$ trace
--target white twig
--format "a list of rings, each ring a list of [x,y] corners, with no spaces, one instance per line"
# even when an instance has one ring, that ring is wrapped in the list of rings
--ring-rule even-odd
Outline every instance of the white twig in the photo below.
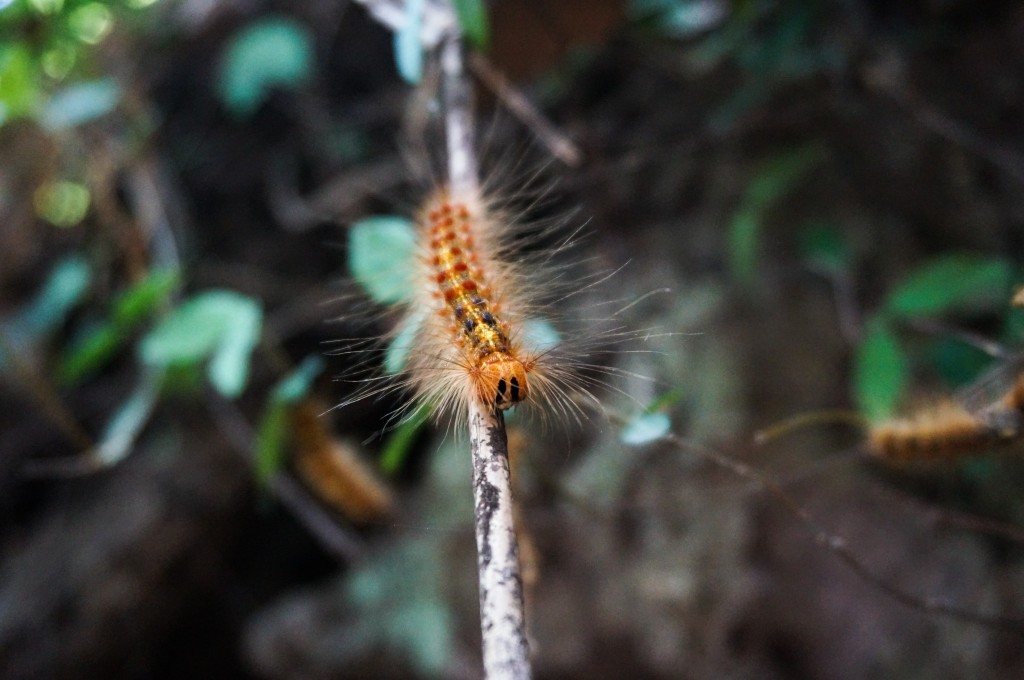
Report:
[[[502,416],[472,399],[469,410],[470,440],[473,464],[473,481],[478,558],[483,654],[485,676],[490,679],[526,679],[531,677],[528,646],[526,640],[521,576],[517,540],[514,528],[506,433]]]
[[[526,637],[518,546],[514,529],[507,445],[503,416],[488,405],[470,399],[468,417],[472,462],[479,577],[482,641],[485,676],[491,680],[528,680],[531,674]],[[480,189],[473,135],[472,91],[466,76],[460,34],[452,5],[447,0],[431,0],[425,5],[421,35],[425,50],[440,44],[443,108],[445,123],[449,189],[455,195],[473,196]],[[401,30],[406,20],[404,4],[396,0],[360,0],[376,19],[396,32]]]
[[[526,641],[519,554],[513,519],[510,473],[503,415],[471,398],[468,415],[472,463],[479,578],[482,642],[485,676],[491,679],[526,679],[531,677],[528,646]],[[478,190],[479,178],[473,142],[472,95],[464,70],[461,42],[458,33],[453,31],[441,46],[442,83],[448,157],[449,184],[453,195],[471,195]]]

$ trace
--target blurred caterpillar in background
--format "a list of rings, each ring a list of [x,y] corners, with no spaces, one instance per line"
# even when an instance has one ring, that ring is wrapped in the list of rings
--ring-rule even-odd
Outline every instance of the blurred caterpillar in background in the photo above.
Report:
[[[1024,376],[1017,362],[1007,362],[960,393],[952,400],[946,400],[920,410],[906,417],[887,420],[869,425],[868,450],[872,456],[893,463],[937,462],[954,460],[964,456],[979,455],[1008,448],[1019,443],[1024,430]]]

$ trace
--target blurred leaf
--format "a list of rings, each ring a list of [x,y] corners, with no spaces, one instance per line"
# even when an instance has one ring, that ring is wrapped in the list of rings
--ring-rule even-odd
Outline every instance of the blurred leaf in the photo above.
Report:
[[[119,103],[121,95],[121,89],[111,77],[98,80],[72,85],[56,93],[47,104],[40,115],[40,122],[43,127],[51,132],[69,128],[93,121],[113,111]]]
[[[88,44],[99,44],[112,30],[114,19],[110,9],[104,4],[100,2],[90,2],[74,9],[68,14],[67,21],[68,26],[77,39]]]
[[[293,404],[304,398],[309,392],[317,376],[323,371],[324,365],[323,359],[316,355],[310,355],[304,359],[302,363],[278,383],[273,390],[272,397],[275,401],[286,404]]]
[[[313,41],[308,31],[298,23],[288,19],[270,18],[254,22],[236,34],[226,48],[220,65],[219,94],[227,109],[236,116],[244,117],[252,114],[264,103],[273,88],[296,89],[308,80],[312,72],[313,54]]]
[[[417,242],[414,224],[402,217],[377,216],[367,218],[354,223],[349,230],[349,268],[354,278],[375,301],[384,304],[409,301],[411,294],[411,273],[415,263]]]
[[[964,254],[952,254],[936,258],[920,268],[901,284],[890,292],[885,304],[885,311],[898,316],[927,316],[953,311],[973,311],[1002,306],[1007,302],[1012,281],[1012,267],[1004,260]]]
[[[751,285],[756,275],[759,234],[761,227],[761,216],[759,212],[748,208],[735,213],[730,225],[728,253],[730,269],[733,279],[744,285]]]
[[[845,271],[849,270],[852,259],[852,254],[840,231],[828,224],[818,224],[807,227],[801,234],[800,241],[800,249],[802,257],[812,269],[829,276],[836,276]]]
[[[641,412],[627,423],[620,432],[620,440],[625,444],[631,446],[638,446],[658,440],[667,434],[671,428],[671,421],[668,415],[662,412],[649,413]]]
[[[756,272],[758,244],[765,214],[778,200],[791,190],[811,166],[821,158],[822,152],[818,145],[810,144],[778,155],[761,164],[747,188],[740,206],[732,220],[729,232],[729,260],[732,277],[743,285],[752,285]]]
[[[419,83],[422,75],[423,51],[420,35],[422,27],[422,18],[425,0],[405,0],[405,19],[401,29],[394,35],[395,53],[397,70],[404,80],[414,85]]]
[[[146,276],[118,296],[114,303],[113,320],[122,327],[136,323],[153,312],[159,306],[164,303],[177,288],[180,282],[180,272],[175,268],[156,268],[149,271]]]
[[[145,336],[140,344],[141,359],[146,365],[164,367],[176,364],[196,363],[211,357],[207,375],[213,386],[225,396],[232,398],[241,393],[247,378],[250,355],[260,336],[263,313],[255,300],[228,290],[212,290],[198,294],[178,307]]]
[[[64,321],[72,309],[84,298],[92,279],[90,268],[84,259],[75,254],[60,261],[53,269],[42,289],[33,300],[27,309],[18,315],[15,323],[21,331],[33,339],[51,332]]]
[[[91,200],[90,191],[84,184],[70,181],[51,181],[43,184],[34,193],[33,200],[37,215],[58,227],[68,227],[75,226],[83,220],[88,212]]]
[[[113,465],[122,460],[128,455],[138,436],[148,421],[159,395],[162,378],[162,371],[148,372],[126,401],[124,401],[109,421],[96,450],[97,459],[105,466]]]
[[[385,474],[392,475],[400,471],[408,457],[417,436],[428,421],[431,414],[431,408],[422,405],[410,416],[403,420],[400,424],[389,436],[384,444],[379,463],[381,469]]]
[[[113,324],[109,322],[87,328],[81,336],[76,338],[71,347],[63,356],[57,368],[57,378],[59,383],[66,386],[75,384],[105,365],[125,343],[127,337]]]
[[[633,21],[650,22],[662,34],[669,37],[685,39],[712,28],[725,18],[727,8],[721,0],[630,0],[627,10]]]
[[[790,191],[809,169],[820,160],[823,154],[821,147],[817,144],[812,143],[774,156],[760,165],[746,193],[745,203],[762,209],[766,208]]]
[[[462,32],[471,44],[478,49],[483,50],[487,49],[489,38],[489,30],[487,10],[483,0],[454,0],[454,6]]]
[[[875,317],[868,322],[865,336],[856,351],[854,380],[855,400],[861,412],[872,422],[890,417],[895,411],[904,393],[909,370],[907,358],[890,326],[881,317]]]
[[[289,418],[291,406],[307,395],[315,379],[323,369],[324,363],[320,357],[312,355],[305,358],[299,366],[279,381],[272,391],[264,409],[263,415],[257,429],[255,441],[255,471],[258,481],[265,485],[281,468],[285,459],[284,448],[290,423]]]
[[[9,119],[32,114],[36,109],[41,98],[36,68],[30,53],[23,45],[17,44],[0,45],[0,107],[2,107],[2,118],[0,124]]]
[[[4,342],[0,350],[0,370],[4,369],[7,361],[6,350],[17,354],[31,346],[38,344],[64,322],[68,315],[83,299],[91,282],[91,272],[85,260],[77,256],[68,256],[56,264],[41,289],[30,302],[9,321],[0,320],[0,329]]]
[[[396,375],[404,370],[420,329],[428,313],[426,309],[414,311],[410,316],[406,317],[400,326],[398,332],[388,345],[385,353],[383,366],[386,373],[392,375]]]
[[[947,385],[954,388],[961,387],[976,379],[986,367],[992,364],[992,358],[979,348],[955,338],[945,337],[939,337],[931,341],[928,346],[927,352],[930,362],[941,376]]]
[[[177,269],[154,269],[132,287],[118,295],[113,304],[113,310],[110,319],[87,329],[79,335],[62,357],[57,372],[59,381],[64,384],[74,384],[98,370],[112,358],[130,338],[135,326],[164,302],[177,287],[179,278]]]
[[[257,480],[261,485],[265,485],[281,468],[284,462],[284,450],[289,422],[289,404],[271,398],[266,405],[255,435],[255,473]]]

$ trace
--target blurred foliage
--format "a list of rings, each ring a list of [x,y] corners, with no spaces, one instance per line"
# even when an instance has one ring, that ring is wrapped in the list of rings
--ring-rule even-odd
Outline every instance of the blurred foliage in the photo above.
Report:
[[[95,73],[100,68],[95,62],[95,48],[109,36],[121,14],[130,13],[153,4],[154,0],[14,0],[0,9],[0,124],[21,117],[38,118],[45,127],[56,129],[85,122],[108,112],[116,106],[119,96],[118,88],[112,80],[101,79],[86,87],[74,86],[62,90],[63,82]]]
[[[231,38],[224,50],[219,70],[218,93],[228,112],[240,118],[252,115],[268,97],[274,88],[296,89],[308,82],[313,71],[313,39],[311,33],[302,25],[292,20],[280,18],[264,18],[247,25]]]
[[[92,280],[92,273],[87,262],[78,255],[70,255],[57,262],[35,296],[10,318],[0,320],[0,334],[6,342],[0,348],[0,370],[6,368],[7,360],[3,351],[23,351],[28,347],[41,345],[66,319],[69,313],[83,301]]]
[[[412,274],[417,246],[415,228],[412,222],[406,218],[389,216],[374,216],[360,220],[350,226],[348,238],[348,260],[350,273],[374,301],[383,304],[391,304],[410,301],[412,293]]]
[[[426,0],[405,0],[405,20],[401,30],[394,34],[394,46],[396,65],[399,73],[406,82],[413,85],[418,84],[422,76],[423,64],[423,46],[420,38],[423,21],[423,14]]]
[[[454,5],[462,32],[470,43],[478,49],[484,50],[488,47],[490,30],[486,6],[484,0],[453,0]]]
[[[193,365],[209,359],[207,373],[212,386],[229,399],[238,396],[244,388],[248,377],[250,355],[260,338],[262,327],[262,312],[259,302],[231,290],[212,290],[195,294],[165,317],[143,338],[139,346],[139,354],[143,363],[151,367],[164,368],[175,365]]]
[[[857,350],[855,362],[854,397],[859,407],[870,420],[879,420],[892,416],[905,395],[910,370],[908,352],[895,329],[898,324],[915,318],[962,314],[977,316],[986,313],[1009,314],[1008,302],[1014,278],[1014,268],[1005,260],[960,253],[947,253],[921,265],[888,293],[880,308],[868,321],[866,333]],[[940,374],[959,383],[964,382],[972,369],[978,370],[986,364],[975,353],[951,351],[945,342],[942,351],[927,352]],[[974,357],[967,361],[968,354]]]
[[[289,416],[291,407],[305,397],[311,390],[315,379],[324,369],[323,358],[314,355],[308,357],[295,369],[279,381],[272,391],[264,406],[263,414],[257,427],[255,443],[255,470],[258,481],[265,485],[283,466],[285,459],[285,446],[288,436]]]
[[[752,285],[755,280],[759,243],[766,215],[770,209],[788,193],[822,156],[822,150],[814,143],[782,153],[764,162],[758,167],[746,189],[740,204],[730,223],[728,249],[730,271],[735,280],[746,287]]]
[[[145,277],[117,296],[112,303],[109,318],[88,326],[75,337],[64,353],[57,368],[58,378],[62,384],[73,384],[97,372],[120,351],[128,341],[131,333],[149,316],[155,313],[167,303],[180,284],[180,274],[175,268],[152,269]]]

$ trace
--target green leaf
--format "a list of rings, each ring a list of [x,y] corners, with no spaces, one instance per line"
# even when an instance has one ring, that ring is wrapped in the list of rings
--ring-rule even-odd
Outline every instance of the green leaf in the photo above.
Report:
[[[401,29],[394,36],[396,65],[399,73],[406,82],[414,85],[419,83],[422,76],[423,50],[420,35],[422,27],[422,19],[425,0],[405,0],[405,19]]]
[[[977,378],[992,362],[992,357],[981,349],[973,345],[956,338],[946,337],[938,337],[928,343],[927,355],[931,364],[950,387],[956,388],[963,387]]]
[[[395,474],[401,469],[411,450],[417,436],[429,419],[431,414],[431,409],[425,406],[421,406],[411,416],[404,420],[390,435],[384,445],[381,455],[379,464],[382,471],[386,474],[391,475]]]
[[[159,304],[163,303],[178,286],[179,276],[176,269],[153,269],[147,276],[119,295],[114,302],[111,319],[87,329],[77,337],[62,357],[57,372],[59,381],[66,385],[75,384],[96,371],[109,362],[129,339],[133,330],[142,320],[153,312]]]
[[[10,45],[0,45],[0,104],[3,118],[0,122],[22,116],[31,115],[36,109],[41,98],[38,70],[31,54],[21,43]]]
[[[411,275],[415,264],[417,243],[415,228],[409,220],[399,217],[377,216],[367,218],[353,224],[349,231],[349,266],[353,276],[375,301],[384,304],[409,301],[412,287]]]
[[[730,224],[728,254],[729,268],[733,279],[744,285],[751,285],[756,275],[758,245],[761,228],[761,216],[757,211],[750,209],[744,209],[735,214]]]
[[[489,40],[489,29],[488,18],[485,4],[483,0],[454,0],[454,6],[462,32],[471,44],[478,49],[486,50]]]
[[[262,321],[262,313],[259,302],[229,290],[212,290],[198,294],[184,303],[160,322],[140,343],[141,360],[147,365],[164,367],[177,364],[193,364],[211,357],[207,374],[213,386],[224,395],[232,398],[240,394],[246,383],[250,355],[259,339]]]
[[[894,413],[904,393],[909,370],[907,358],[897,338],[889,325],[880,316],[869,320],[866,334],[856,351],[854,380],[855,400],[860,410],[872,421],[888,418]]]
[[[111,77],[98,80],[75,84],[56,93],[44,108],[39,119],[41,126],[51,132],[69,128],[93,121],[113,111],[119,103],[121,96],[121,89]]]
[[[282,402],[273,399],[268,401],[256,432],[255,441],[255,472],[257,480],[261,485],[265,485],[282,467],[284,460],[284,446],[287,434],[289,406]]]
[[[803,260],[812,268],[817,271],[830,276],[835,276],[849,269],[852,259],[852,254],[840,231],[827,224],[815,224],[807,227],[802,231],[800,239],[800,249]]]
[[[1012,267],[1004,260],[965,254],[952,254],[934,259],[916,271],[889,294],[884,307],[887,312],[896,316],[926,316],[955,311],[989,310],[1006,304],[1012,280]]]
[[[810,144],[778,155],[761,164],[747,188],[739,208],[730,223],[728,251],[730,270],[734,279],[744,285],[752,284],[756,273],[758,246],[763,223],[767,212],[778,200],[788,193],[801,178],[822,156],[821,148],[815,144]]]
[[[148,272],[146,276],[118,296],[114,303],[113,318],[114,322],[122,327],[131,326],[150,314],[160,305],[165,302],[177,288],[180,282],[180,272],[175,268],[157,268]]]
[[[246,117],[255,112],[265,101],[273,88],[296,89],[308,81],[311,75],[313,60],[313,41],[308,31],[298,23],[288,19],[272,18],[254,22],[235,35],[227,47],[221,61],[218,87],[220,96],[228,111],[238,117]]]
[[[86,377],[92,374],[108,362],[124,344],[126,337],[115,325],[108,322],[87,329],[72,345],[70,349],[64,354],[58,366],[57,373],[58,382],[66,386],[76,384]]]

